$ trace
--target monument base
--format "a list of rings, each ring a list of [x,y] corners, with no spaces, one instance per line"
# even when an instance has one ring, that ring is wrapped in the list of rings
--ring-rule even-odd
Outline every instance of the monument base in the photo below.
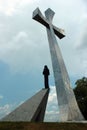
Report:
[[[85,123],[81,122],[72,122],[58,123],[40,123],[26,122],[0,122],[0,130],[87,130],[87,125],[86,121]]]
[[[2,121],[13,122],[11,121],[15,122],[19,121],[18,122],[22,121],[23,123],[23,121],[28,122],[26,121],[31,122],[31,121],[34,122],[42,122],[44,119],[45,111],[48,97],[49,91],[49,89],[43,89],[41,90],[33,96],[18,107],[13,111],[1,119],[0,121]]]

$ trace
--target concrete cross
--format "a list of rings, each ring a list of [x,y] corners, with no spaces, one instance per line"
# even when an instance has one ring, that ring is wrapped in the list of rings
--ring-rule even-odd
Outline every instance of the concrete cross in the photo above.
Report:
[[[46,19],[43,15],[42,15],[39,9],[37,8],[33,13],[33,19],[34,19],[42,24],[46,27],[48,38],[50,50],[52,63],[54,75],[55,84],[56,88],[57,95],[59,108],[60,117],[60,121],[64,121],[77,120],[84,120],[84,119],[79,109],[76,101],[75,96],[71,87],[71,86],[68,74],[66,68],[65,64],[64,63],[60,49],[57,43],[57,41],[55,35],[56,34],[60,39],[64,37],[65,35],[64,36],[64,32],[63,30],[56,27],[52,24],[52,20],[54,15],[54,13],[51,9],[47,9],[45,12]]]
[[[55,26],[51,23],[53,18],[53,17],[55,13],[49,8],[49,9],[45,11],[46,18],[43,16],[38,7],[33,13],[33,19],[34,19],[44,25],[45,27],[50,28],[50,23],[52,24],[52,28],[53,28],[55,34],[61,39],[64,37],[65,37],[64,30],[60,29]],[[49,18],[49,16],[50,16],[50,17]]]

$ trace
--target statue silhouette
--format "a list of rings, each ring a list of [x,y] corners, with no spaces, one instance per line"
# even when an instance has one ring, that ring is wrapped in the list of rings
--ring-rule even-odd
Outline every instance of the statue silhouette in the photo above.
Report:
[[[49,81],[48,77],[50,74],[49,70],[47,66],[48,65],[45,65],[43,71],[44,78],[44,82],[45,88],[49,88]]]

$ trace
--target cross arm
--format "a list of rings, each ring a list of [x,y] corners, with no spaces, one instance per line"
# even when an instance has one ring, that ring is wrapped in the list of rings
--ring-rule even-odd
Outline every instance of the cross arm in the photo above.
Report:
[[[34,12],[33,11],[33,15],[32,18],[37,21],[39,22],[48,28],[49,28],[49,22],[47,22],[47,21],[43,15],[42,14],[40,10],[38,9],[40,8],[36,8]]]
[[[56,26],[53,25],[53,28],[56,35],[61,39],[64,37],[65,37],[64,30],[56,27]]]
[[[34,12],[33,13],[33,14],[32,18],[37,21],[44,25],[45,27],[49,28],[49,21],[44,17],[39,9],[40,8],[36,8]],[[52,25],[53,27],[54,32],[61,40],[64,36],[65,37],[64,31],[63,30],[56,27],[57,26]]]

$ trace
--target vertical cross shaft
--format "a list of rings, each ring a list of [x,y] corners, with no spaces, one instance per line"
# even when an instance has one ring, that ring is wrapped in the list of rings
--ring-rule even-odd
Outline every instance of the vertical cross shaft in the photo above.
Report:
[[[62,33],[61,29],[56,28],[52,23],[52,18],[53,20],[54,13],[51,9],[47,9],[45,12],[46,19],[45,17],[44,19],[44,17],[41,13],[39,9],[36,9],[33,14],[33,19],[37,20],[38,21],[42,24],[46,26],[46,27],[48,38],[50,50],[52,63],[54,75],[56,89],[58,101],[59,107],[60,116],[61,120],[60,118],[61,121],[74,120],[82,120],[84,119],[78,107],[73,91],[71,87],[69,78],[64,62],[62,57],[61,52],[57,43],[57,41],[55,35],[56,34],[60,39],[64,37],[65,36],[63,32]]]

